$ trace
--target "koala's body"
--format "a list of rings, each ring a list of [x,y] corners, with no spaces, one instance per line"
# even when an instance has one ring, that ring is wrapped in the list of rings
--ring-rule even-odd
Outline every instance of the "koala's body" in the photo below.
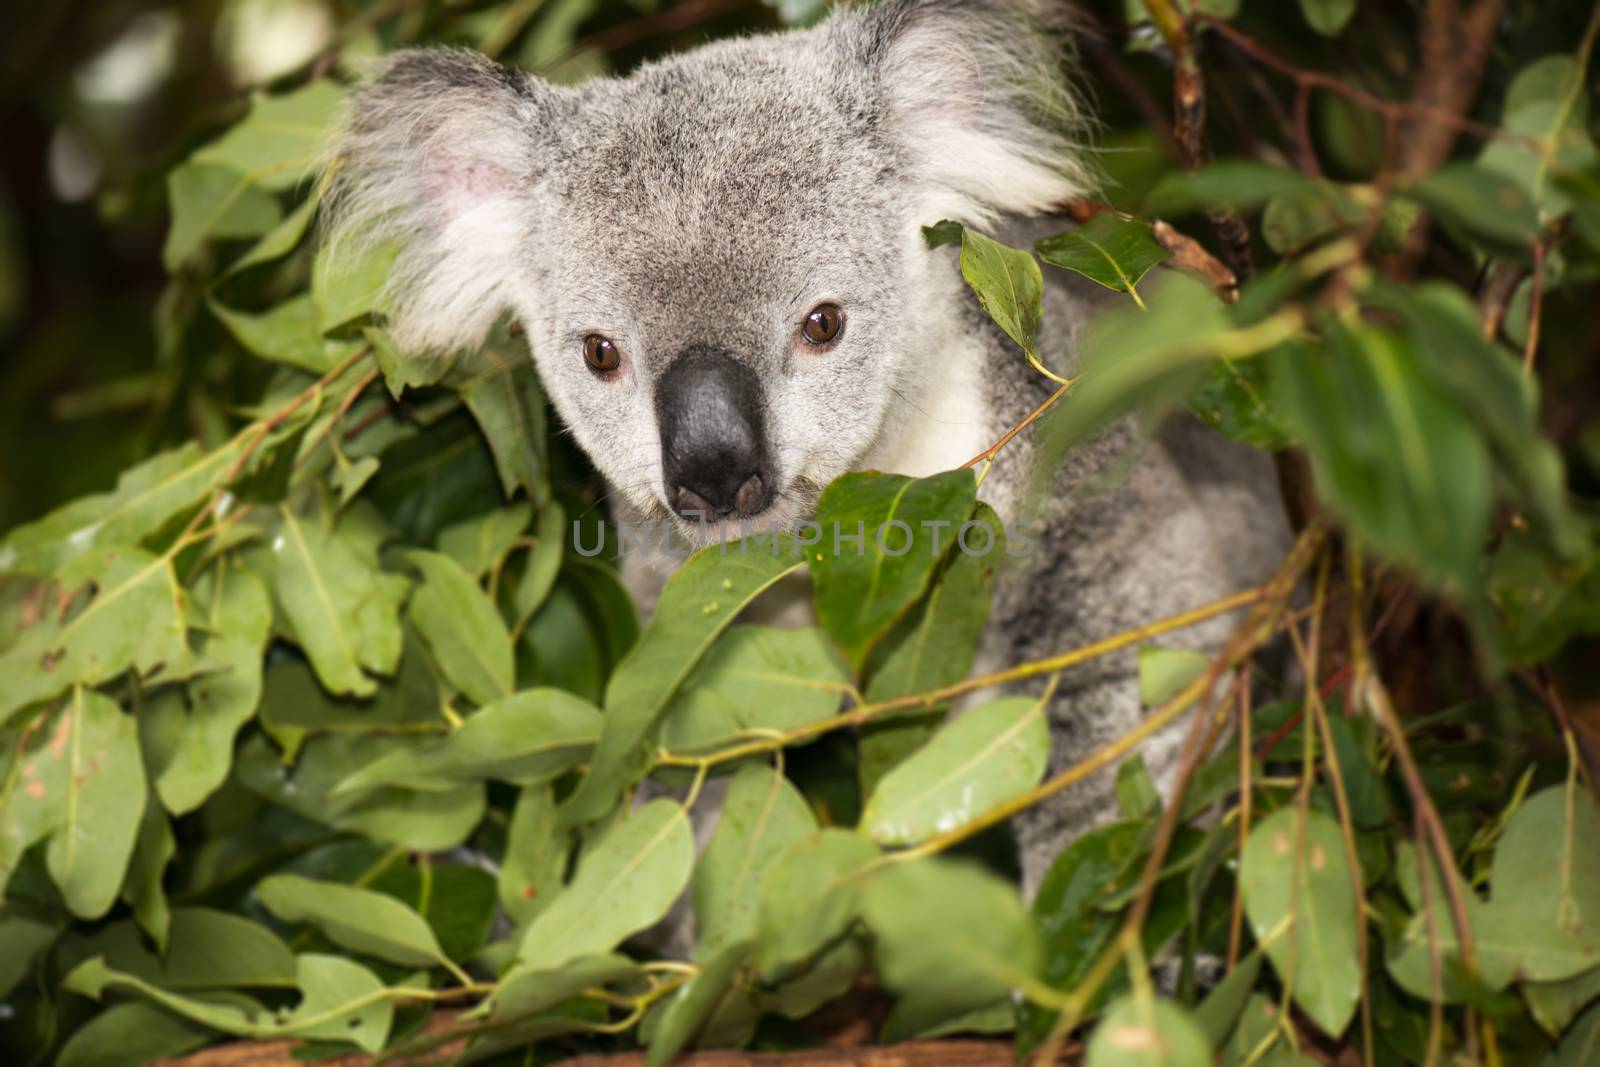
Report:
[[[1060,25],[1036,8],[1002,0],[891,0],[873,9],[843,9],[815,28],[717,43],[644,67],[627,77],[558,88],[464,51],[402,52],[357,94],[338,151],[334,239],[402,242],[390,290],[390,330],[408,348],[447,351],[479,341],[502,314],[519,320],[560,417],[609,483],[620,520],[664,520],[692,542],[705,512],[756,527],[790,527],[811,513],[822,487],[843,472],[867,467],[921,476],[961,465],[1022,419],[1054,389],[985,316],[962,282],[954,248],[928,249],[920,227],[949,217],[1021,246],[1067,227],[1049,214],[1092,183]],[[1134,445],[1132,428],[1118,425],[1067,459],[1029,557],[1000,582],[982,659],[991,666],[1049,654],[1196,606],[1263,580],[1288,542],[1271,468],[1263,456],[1178,420],[1109,470]],[[1055,770],[1133,727],[1140,714],[1135,654],[1130,649],[1066,674],[1050,705]],[[1072,837],[1115,811],[1104,774],[1019,817],[1017,827],[1028,890]],[[1047,287],[1042,346],[1070,371],[1074,337],[1096,299],[1056,273]],[[982,493],[1004,516],[1020,506],[1031,455],[1026,433],[1003,452]],[[669,567],[632,554],[624,564],[646,610]],[[1143,749],[1159,783],[1173,770],[1177,738],[1169,728]],[[1172,640],[1213,648],[1228,624],[1216,619]]]

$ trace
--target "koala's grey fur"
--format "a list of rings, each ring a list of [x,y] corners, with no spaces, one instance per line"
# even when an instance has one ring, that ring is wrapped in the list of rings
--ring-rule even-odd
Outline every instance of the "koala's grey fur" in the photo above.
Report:
[[[955,249],[928,250],[919,227],[951,217],[1019,246],[1066,227],[1048,213],[1093,185],[1081,108],[1065,87],[1071,63],[1059,17],[1017,0],[891,0],[873,9],[845,8],[814,29],[725,41],[576,88],[552,86],[463,50],[415,51],[396,55],[356,94],[338,150],[333,239],[403,243],[390,288],[390,328],[403,346],[442,351],[473,344],[506,312],[524,324],[542,380],[564,422],[612,486],[620,520],[672,517],[652,396],[654,383],[689,346],[715,346],[754,369],[762,385],[777,501],[759,521],[786,526],[810,513],[821,487],[844,471],[872,467],[920,476],[961,465],[1021,419],[1053,389],[981,311],[961,280]],[[1263,580],[1287,543],[1269,462],[1182,419],[1169,424],[1114,478],[1107,465],[1135,444],[1132,428],[1119,425],[1068,458],[1027,571],[1001,583],[983,653],[988,667],[1049,654],[1179,612]],[[1141,715],[1133,650],[1069,671],[1051,705],[1054,771],[1128,730]],[[1105,774],[1017,819],[1028,891],[1071,838],[1114,811]],[[1051,271],[1042,344],[1063,371],[1094,298]],[[982,493],[1004,516],[1020,506],[1031,446],[1024,433],[1001,456]],[[823,354],[807,350],[795,333],[810,309],[827,300],[846,309],[841,340]],[[580,353],[589,333],[613,337],[625,356],[610,381],[592,374]],[[1169,728],[1143,750],[1159,782],[1171,776],[1178,737]],[[647,608],[663,577],[635,552],[626,564]],[[1229,624],[1217,619],[1171,640],[1213,648]]]

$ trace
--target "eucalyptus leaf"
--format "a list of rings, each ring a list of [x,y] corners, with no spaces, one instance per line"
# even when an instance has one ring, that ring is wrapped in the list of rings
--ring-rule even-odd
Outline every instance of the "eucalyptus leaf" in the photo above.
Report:
[[[927,744],[885,776],[862,810],[861,826],[870,838],[881,845],[913,845],[970,822],[1033,788],[1042,780],[1049,759],[1050,735],[1042,700],[1030,697],[1001,698],[957,717],[937,731]]]
[[[1138,283],[1151,268],[1170,257],[1171,253],[1156,240],[1148,224],[1138,219],[1124,218],[1104,211],[1072,231],[1038,241],[1034,248],[1045,262],[1077,273],[1109,289],[1133,293]]]
[[[1253,827],[1244,849],[1239,873],[1245,911],[1258,942],[1266,942],[1266,954],[1285,983],[1292,987],[1295,1002],[1329,1035],[1338,1036],[1349,1023],[1362,992],[1356,942],[1361,935],[1348,862],[1337,822],[1316,809],[1303,813],[1291,807],[1273,813]],[[1278,934],[1280,924],[1287,922],[1287,930]]]
[[[407,615],[426,641],[442,674],[476,703],[485,706],[511,694],[515,688],[514,656],[510,636],[495,606],[473,578],[456,561],[440,553],[412,549],[405,557],[422,573],[423,581],[412,594]]]
[[[650,754],[644,746],[673,695],[715,639],[752,600],[800,565],[787,535],[778,534],[765,543],[754,538],[712,546],[697,553],[674,574],[662,592],[649,625],[613,673],[606,690],[604,729],[589,771],[562,809],[562,824],[570,826],[597,819],[611,808],[623,790],[646,773]]]
[[[819,500],[816,520],[823,541],[808,551],[814,588],[813,603],[819,622],[840,645],[852,665],[859,670],[873,648],[922,596],[945,553],[956,550],[962,527],[973,513],[976,502],[975,478],[970,470],[962,469],[918,479],[872,471],[848,474],[832,482]],[[981,547],[974,538],[970,551],[1000,552],[1004,548],[990,537]]]
[[[880,856],[876,847],[862,836],[842,830],[825,829],[796,840],[781,852],[763,878],[759,897],[757,955],[761,976],[768,981],[781,981],[801,971],[843,934],[859,912],[864,868]]]
[[[268,911],[285,922],[312,922],[335,943],[351,950],[405,966],[426,967],[440,964],[446,959],[434,933],[425,920],[413,910],[392,897],[363,888],[279,873],[264,880],[256,888],[256,894]]]
[[[609,951],[629,937],[663,918],[688,882],[694,859],[693,839],[685,810],[670,801],[658,798],[622,818],[581,858],[571,883],[530,924],[520,938],[517,956],[520,968],[555,968],[581,956]]]

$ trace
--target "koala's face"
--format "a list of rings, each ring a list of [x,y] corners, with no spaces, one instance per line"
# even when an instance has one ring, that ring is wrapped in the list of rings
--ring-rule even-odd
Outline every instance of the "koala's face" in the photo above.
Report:
[[[545,386],[565,422],[615,490],[646,515],[675,515],[692,537],[731,519],[753,528],[786,524],[808,513],[823,485],[855,464],[873,445],[898,394],[925,364],[951,289],[932,280],[940,265],[922,245],[919,227],[947,216],[979,222],[999,211],[1037,211],[1070,196],[1081,172],[1043,90],[1020,88],[1050,53],[1042,44],[1032,53],[1017,10],[999,3],[903,0],[865,13],[842,14],[814,30],[721,43],[580,89],[557,89],[464,52],[403,53],[357,97],[342,143],[339,229],[401,239],[405,246],[391,286],[391,325],[402,344],[442,348],[474,340],[507,309],[524,325]]]

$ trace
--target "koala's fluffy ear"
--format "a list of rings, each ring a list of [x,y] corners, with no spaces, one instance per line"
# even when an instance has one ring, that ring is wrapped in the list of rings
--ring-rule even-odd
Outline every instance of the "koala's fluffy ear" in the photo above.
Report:
[[[888,0],[840,25],[850,59],[872,65],[889,112],[891,134],[924,183],[933,202],[925,210],[979,224],[1001,213],[1028,215],[1049,211],[1093,188],[1097,171],[1084,147],[1089,119],[1068,84],[1075,67],[1069,0]]]
[[[509,303],[510,291],[522,275],[517,259],[535,215],[531,202],[538,167],[537,134],[548,126],[549,86],[468,50],[432,49],[399,52],[385,61],[353,94],[332,154],[333,178],[325,205],[325,240],[363,245],[394,241],[400,249],[388,286],[389,326],[399,343],[410,350],[440,352],[480,342]]]

